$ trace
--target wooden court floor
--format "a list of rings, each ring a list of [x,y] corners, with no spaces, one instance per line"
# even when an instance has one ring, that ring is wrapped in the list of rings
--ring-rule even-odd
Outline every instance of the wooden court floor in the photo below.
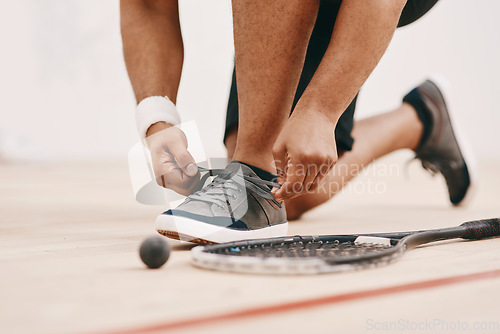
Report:
[[[171,241],[174,251],[166,266],[158,270],[145,270],[137,254],[138,245],[144,237],[154,234],[153,220],[164,208],[160,206],[145,206],[134,202],[126,162],[67,162],[34,164],[6,162],[0,164],[0,333],[302,333],[306,332],[331,333],[500,333],[500,238],[477,242],[452,241],[419,248],[408,253],[398,262],[384,267],[354,272],[313,276],[258,276],[207,271],[190,266],[190,244]],[[331,202],[305,215],[298,221],[290,223],[290,234],[336,234],[399,231],[454,226],[468,220],[500,216],[500,161],[482,161],[479,170],[480,186],[472,203],[466,208],[453,208],[448,204],[444,181],[439,177],[431,178],[414,162],[405,173],[404,159],[394,155],[375,164]]]

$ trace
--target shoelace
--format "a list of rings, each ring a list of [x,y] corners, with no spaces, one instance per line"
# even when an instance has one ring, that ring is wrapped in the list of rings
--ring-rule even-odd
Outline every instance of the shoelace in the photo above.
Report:
[[[236,193],[241,193],[243,186],[247,192],[254,193],[259,196],[271,201],[281,208],[281,204],[275,200],[268,186],[276,187],[280,188],[280,184],[270,181],[263,180],[259,178],[246,175],[226,169],[209,169],[201,167],[197,167],[201,173],[206,172],[198,184],[202,188],[209,176],[217,176],[210,184],[187,197],[190,199],[216,204],[219,208],[223,208],[225,204],[228,204],[227,196],[237,199]],[[230,189],[233,193],[228,192]]]

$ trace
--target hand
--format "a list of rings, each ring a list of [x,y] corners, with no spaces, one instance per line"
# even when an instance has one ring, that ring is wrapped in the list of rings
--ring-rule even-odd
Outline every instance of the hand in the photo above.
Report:
[[[180,129],[164,122],[159,122],[154,124],[148,129],[146,141],[151,152],[154,173],[158,184],[166,188],[171,189],[180,194],[186,196],[192,193],[196,186],[200,178],[196,162],[187,149],[188,145],[186,136]]]
[[[306,112],[294,112],[283,128],[273,148],[273,153],[278,175],[277,182],[282,185],[280,189],[274,187],[272,191],[277,201],[295,197],[301,194],[315,190],[335,164],[338,159],[334,134],[336,123],[321,113],[313,109]]]

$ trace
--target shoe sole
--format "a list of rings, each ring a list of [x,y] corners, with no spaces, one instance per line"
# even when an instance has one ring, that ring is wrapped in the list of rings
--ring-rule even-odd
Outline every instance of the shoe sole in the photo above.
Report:
[[[184,217],[168,215],[159,215],[156,220],[155,227],[158,233],[169,238],[201,244],[215,244],[242,240],[266,238],[286,236],[288,231],[288,222],[274,225],[259,229],[247,231],[235,230],[198,221]]]
[[[449,82],[443,77],[437,74],[434,74],[429,77],[429,81],[433,82],[441,93],[447,108],[448,117],[452,126],[453,132],[468,171],[470,184],[463,199],[459,203],[455,204],[451,203],[455,206],[468,206],[477,190],[477,163],[469,142],[469,141],[460,127],[455,121],[451,111],[455,110],[453,105],[448,98],[451,94],[451,90]]]

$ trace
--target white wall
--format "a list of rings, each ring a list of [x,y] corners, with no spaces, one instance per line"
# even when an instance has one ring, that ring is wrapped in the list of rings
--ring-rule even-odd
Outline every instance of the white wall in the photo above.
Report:
[[[15,0],[0,3],[0,38],[2,49],[0,56],[0,154],[37,159],[53,158],[64,159],[125,158],[129,149],[137,139],[133,120],[134,100],[122,58],[117,0]],[[398,31],[388,52],[364,88],[359,102],[358,117],[362,117],[391,108],[399,103],[401,96],[429,73],[440,72],[452,82],[457,120],[463,124],[478,155],[485,157],[498,157],[500,152],[497,130],[500,120],[496,102],[500,89],[496,79],[500,77],[499,19],[500,2],[495,0],[442,0],[431,12],[415,24]],[[222,140],[224,117],[233,60],[230,0],[182,0],[181,5],[181,18],[185,44],[186,56],[178,103],[184,120],[197,119],[209,156],[224,155]]]

